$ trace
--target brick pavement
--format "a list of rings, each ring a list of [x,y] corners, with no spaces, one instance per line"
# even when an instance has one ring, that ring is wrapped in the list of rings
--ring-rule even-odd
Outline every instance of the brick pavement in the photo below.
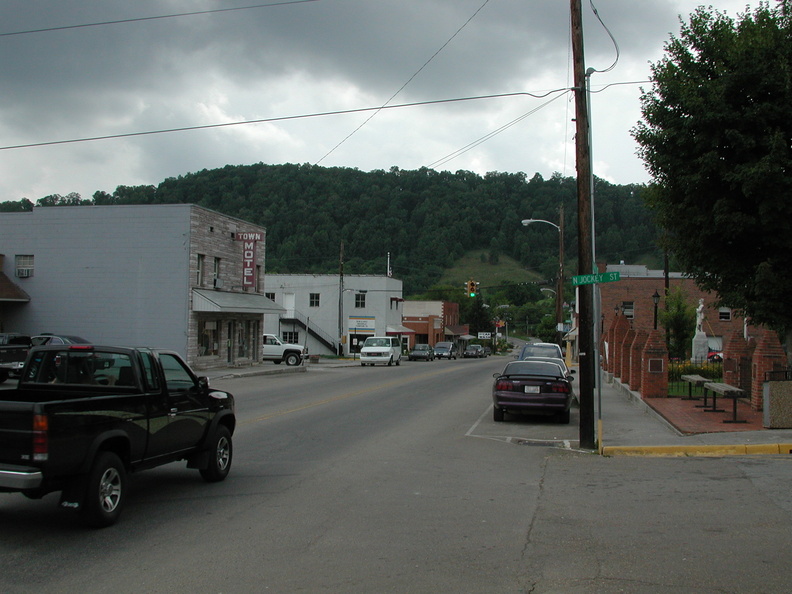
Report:
[[[725,420],[731,420],[733,416],[733,402],[731,398],[717,398],[717,407],[725,412],[707,412],[700,407],[703,403],[703,399],[695,400],[689,400],[677,397],[667,398],[645,398],[644,402],[676,428],[680,432],[684,434],[755,431],[764,429],[763,424],[763,412],[751,410],[750,405],[738,399],[737,419],[747,421],[743,423],[724,423]],[[708,408],[712,408],[712,397],[708,401]]]

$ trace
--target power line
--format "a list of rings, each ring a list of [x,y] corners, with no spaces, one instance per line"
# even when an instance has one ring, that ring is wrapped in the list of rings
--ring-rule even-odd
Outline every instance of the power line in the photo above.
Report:
[[[380,107],[383,108],[386,106],[410,84],[434,59],[478,14],[486,5],[491,0],[486,0],[469,18],[423,65]],[[364,121],[318,160],[315,164],[319,164],[356,133],[378,114],[380,110],[376,110]]]
[[[516,92],[426,101],[375,107],[360,108],[286,116],[212,124],[191,126],[107,135],[31,143],[5,146],[0,146],[0,151],[98,141],[170,133],[221,128],[245,125],[304,119],[341,115],[386,109],[396,109],[450,103],[523,96],[528,96],[536,98],[543,98],[553,93],[565,91],[569,89],[557,89],[540,95],[528,92]]]
[[[441,166],[490,139],[537,112],[564,95],[569,93],[569,89],[558,90],[558,95],[549,100],[532,110],[503,125],[495,130],[459,149],[429,164],[427,168],[433,168]]]
[[[321,0],[283,0],[285,1],[264,4],[199,11],[125,19],[52,27],[0,33],[0,37],[16,36],[20,35],[51,32],[65,30],[94,27],[119,24],[157,20],[218,13],[247,10],[313,2],[317,2]]]

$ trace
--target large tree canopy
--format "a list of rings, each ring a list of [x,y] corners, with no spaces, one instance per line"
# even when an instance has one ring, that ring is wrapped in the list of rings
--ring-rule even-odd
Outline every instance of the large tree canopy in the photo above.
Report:
[[[641,93],[643,119],[632,132],[654,182],[650,191],[645,193],[647,205],[654,212],[668,248],[702,288],[719,293],[722,304],[743,311],[755,321],[786,332],[792,329],[792,232],[792,116],[792,26],[789,16],[792,2],[784,0],[771,7],[767,2],[735,19],[702,7],[693,12],[688,23],[682,23],[681,33],[666,44],[664,58],[652,66],[652,88]]]

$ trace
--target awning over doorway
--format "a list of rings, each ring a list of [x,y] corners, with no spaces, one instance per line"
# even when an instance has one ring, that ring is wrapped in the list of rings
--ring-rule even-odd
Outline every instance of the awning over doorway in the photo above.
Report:
[[[285,313],[285,309],[266,297],[257,294],[209,290],[193,289],[193,301],[192,312],[238,313],[267,314],[276,314]]]
[[[402,325],[396,325],[394,326],[387,326],[386,334],[415,334],[415,331]]]
[[[0,272],[0,301],[5,302],[30,302],[30,296],[23,290],[9,279],[5,273]]]

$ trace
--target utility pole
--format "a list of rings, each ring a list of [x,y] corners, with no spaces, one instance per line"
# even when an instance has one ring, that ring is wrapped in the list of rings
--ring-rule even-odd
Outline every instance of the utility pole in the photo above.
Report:
[[[556,336],[558,345],[563,348],[563,335],[564,337],[563,326],[564,319],[563,312],[564,290],[564,207],[562,202],[559,209],[559,267],[556,291],[555,313],[556,315],[557,332]]]
[[[573,62],[576,127],[576,147],[578,238],[578,275],[592,274],[593,263],[591,201],[591,159],[589,143],[589,127],[583,35],[581,0],[571,0],[571,27]],[[593,285],[578,285],[579,372],[580,386],[580,424],[579,431],[580,447],[587,449],[596,449],[595,431],[594,398],[596,359],[594,339],[594,321]]]
[[[344,262],[344,244],[342,240],[340,245],[339,268],[339,293],[338,316],[338,333],[339,337],[338,348],[338,356],[343,356],[344,352],[343,339],[344,334],[343,331],[344,326],[343,319],[344,278],[344,272],[343,268]]]

